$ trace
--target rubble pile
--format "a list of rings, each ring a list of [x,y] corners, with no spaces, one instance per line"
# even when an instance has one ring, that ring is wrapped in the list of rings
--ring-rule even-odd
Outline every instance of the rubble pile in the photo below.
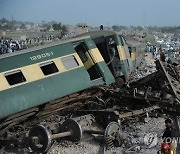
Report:
[[[125,140],[123,145],[124,147],[124,153],[127,154],[133,153],[144,154],[152,154],[157,153],[158,149],[159,150],[161,143],[161,137],[165,127],[164,124],[165,117],[159,117],[157,118],[149,118],[148,122],[143,122],[135,123],[132,125],[124,129]]]
[[[134,82],[144,77],[145,77],[150,74],[154,73],[156,71],[156,67],[154,58],[153,58],[151,53],[146,53],[144,61],[143,61],[139,67],[135,69],[133,73],[131,74],[130,78],[130,82]]]
[[[89,139],[90,140],[83,140],[79,143],[76,143],[68,141],[62,141],[54,143],[54,144],[50,150],[49,150],[48,154],[61,154],[59,153],[66,154],[99,154],[99,153],[103,154],[104,152],[107,154],[117,153],[119,154],[123,153],[123,149],[122,147],[118,147],[107,150],[105,151],[104,147],[104,144],[105,143],[94,140],[91,136]]]
[[[54,143],[54,144],[49,151],[49,154],[57,154],[61,153],[66,154],[83,154],[87,153],[87,151],[91,154],[95,153],[99,153],[98,152],[100,148],[98,144],[96,142],[92,141],[91,140],[91,144],[90,141],[81,141],[80,143],[76,143],[68,141],[62,141],[58,142]]]

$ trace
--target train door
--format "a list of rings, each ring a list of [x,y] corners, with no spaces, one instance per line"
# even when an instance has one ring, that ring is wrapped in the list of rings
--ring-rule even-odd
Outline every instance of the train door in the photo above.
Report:
[[[121,68],[122,70],[121,66],[120,57],[118,52],[116,40],[115,40],[114,36],[107,36],[106,39],[108,49],[110,58],[110,60],[108,64],[111,63],[112,66],[114,70],[114,74],[115,78],[121,76]]]
[[[89,52],[84,42],[80,42],[82,43],[74,44],[74,48],[77,53],[79,56],[85,67],[86,68],[91,80],[102,79],[103,79],[103,76],[101,72],[96,64],[93,59],[93,58]]]
[[[107,65],[111,71],[114,76],[115,77],[121,76],[119,74],[121,67],[120,62],[120,58],[118,54],[117,46],[113,38],[111,37],[107,37],[101,36],[103,37],[95,38],[94,41],[95,43],[100,52],[104,59]]]
[[[110,58],[107,46],[106,40],[104,36],[96,38],[93,39],[93,40],[95,43],[103,58],[106,63],[108,63],[110,60]]]

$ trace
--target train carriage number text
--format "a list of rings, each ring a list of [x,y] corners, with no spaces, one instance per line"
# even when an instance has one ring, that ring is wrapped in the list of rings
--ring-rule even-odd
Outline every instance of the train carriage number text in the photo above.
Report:
[[[38,55],[30,57],[30,58],[32,61],[37,60],[44,58],[49,57],[54,55],[53,52],[48,52],[50,53],[45,53]]]

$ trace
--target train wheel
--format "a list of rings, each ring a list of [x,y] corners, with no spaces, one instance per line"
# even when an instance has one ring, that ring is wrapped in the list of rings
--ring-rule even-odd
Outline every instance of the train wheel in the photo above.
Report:
[[[60,131],[64,132],[69,131],[71,132],[71,134],[68,138],[67,136],[68,140],[75,142],[79,142],[81,140],[82,136],[82,129],[78,122],[72,119],[67,119],[69,120],[64,121],[61,128],[63,129]]]
[[[50,132],[45,126],[41,125],[37,125],[35,126],[30,130],[29,135],[29,140],[30,148],[34,151],[32,152],[42,153],[46,153],[49,149],[51,146],[51,134]]]
[[[105,131],[104,138],[106,146],[106,149],[109,149],[115,146],[116,147],[120,146],[122,142],[122,138],[121,137],[122,133],[120,125],[116,122],[110,122],[106,128]]]

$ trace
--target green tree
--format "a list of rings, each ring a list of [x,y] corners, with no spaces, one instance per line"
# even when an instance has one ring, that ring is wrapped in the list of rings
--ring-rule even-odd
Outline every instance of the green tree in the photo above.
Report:
[[[62,27],[61,23],[58,24],[56,23],[52,25],[53,29],[56,30],[61,30],[62,28]]]
[[[48,30],[52,27],[48,24],[44,24],[41,26],[47,30]]]
[[[20,27],[21,29],[25,29],[25,24],[23,22]]]
[[[2,23],[9,23],[11,21],[6,20],[8,19],[2,18],[0,21]]]
[[[65,32],[64,33],[68,31],[68,29],[66,25],[63,25],[61,30],[63,31],[61,32]]]
[[[128,29],[127,28],[126,26],[121,26],[113,25],[112,28],[114,31],[120,31],[124,29]]]
[[[114,31],[119,31],[119,26],[115,25],[113,25],[112,28]]]

